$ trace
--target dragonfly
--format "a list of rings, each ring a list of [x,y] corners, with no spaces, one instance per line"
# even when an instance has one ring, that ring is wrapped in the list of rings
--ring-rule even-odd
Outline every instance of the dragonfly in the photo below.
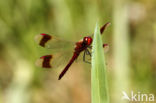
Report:
[[[92,36],[86,36],[82,38],[82,39],[75,43],[72,43],[56,37],[57,36],[50,35],[45,33],[41,33],[41,34],[35,36],[35,41],[42,47],[53,50],[53,51],[58,53],[55,54],[45,55],[41,57],[36,61],[36,65],[43,68],[56,68],[60,65],[62,64],[61,56],[62,54],[58,52],[60,52],[63,51],[63,54],[66,55],[72,54],[72,55],[69,60],[70,61],[65,60],[67,59],[66,57],[64,61],[68,62],[67,63],[67,64],[63,70],[60,74],[58,80],[60,80],[64,75],[73,63],[79,56],[83,51],[83,61],[87,63],[91,63],[86,60],[86,55],[89,55],[91,58],[91,52],[88,50],[92,48],[91,43],[92,45],[93,37],[92,39],[93,34],[90,35]],[[100,30],[101,35],[110,24],[110,22],[105,23],[100,29]],[[73,49],[73,53],[64,52],[71,47]],[[103,44],[103,48],[104,48],[109,45],[107,44]],[[74,45],[74,49],[73,47],[72,45]],[[57,50],[58,48],[58,51]],[[71,52],[71,49],[70,50]]]

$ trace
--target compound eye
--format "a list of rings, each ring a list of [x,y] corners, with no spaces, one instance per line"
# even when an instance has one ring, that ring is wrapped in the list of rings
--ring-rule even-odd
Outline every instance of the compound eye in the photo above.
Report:
[[[89,44],[89,46],[92,42],[92,38],[88,38],[87,40],[87,44]]]
[[[88,38],[86,36],[84,40],[86,41],[84,42],[88,42]]]
[[[84,42],[88,45],[90,45],[92,42],[92,38],[90,37],[84,37]]]

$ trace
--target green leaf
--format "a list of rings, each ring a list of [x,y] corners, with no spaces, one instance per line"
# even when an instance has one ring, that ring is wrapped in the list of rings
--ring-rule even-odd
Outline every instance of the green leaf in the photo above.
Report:
[[[92,63],[91,80],[91,90],[92,96],[91,94],[92,99],[92,103],[109,103],[108,93],[107,78],[106,68],[104,54],[103,46],[101,45],[103,45],[100,33],[100,29],[98,24],[97,22],[94,34],[93,42],[92,57]]]

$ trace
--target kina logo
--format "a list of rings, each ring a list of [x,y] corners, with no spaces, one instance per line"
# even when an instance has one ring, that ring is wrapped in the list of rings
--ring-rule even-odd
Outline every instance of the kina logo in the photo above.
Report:
[[[153,102],[154,100],[154,94],[141,93],[141,92],[134,93],[132,90],[129,96],[125,91],[122,91],[122,96],[123,94],[122,99],[123,100],[133,101],[136,102],[137,100],[138,103],[141,102]]]

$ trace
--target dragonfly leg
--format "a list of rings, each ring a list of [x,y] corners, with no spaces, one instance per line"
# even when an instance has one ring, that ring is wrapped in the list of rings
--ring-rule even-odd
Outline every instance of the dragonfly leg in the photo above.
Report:
[[[92,49],[92,46],[87,47],[90,49]]]
[[[91,58],[91,52],[87,49],[85,50],[87,55],[90,55]]]
[[[83,61],[86,63],[92,64],[90,63],[92,62],[86,61],[86,55],[90,55],[91,56],[90,52],[86,49],[84,52],[83,57]]]

